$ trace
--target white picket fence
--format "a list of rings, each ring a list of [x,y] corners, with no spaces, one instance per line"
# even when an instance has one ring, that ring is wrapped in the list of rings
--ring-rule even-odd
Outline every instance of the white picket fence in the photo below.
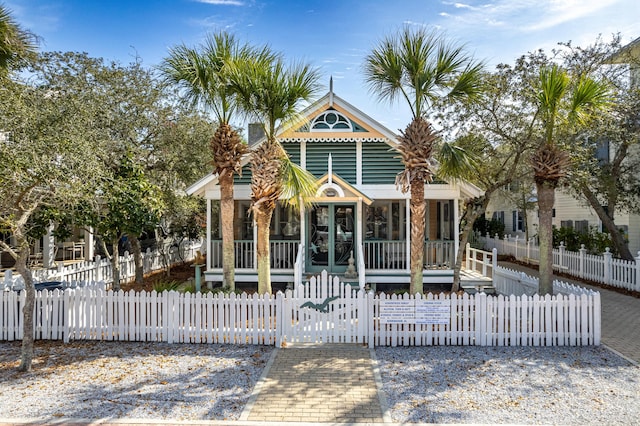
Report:
[[[492,296],[481,293],[474,295],[380,295],[353,288],[324,273],[306,285],[274,296],[206,294],[115,292],[94,286],[73,289],[37,292],[34,327],[36,339],[139,341],[281,345],[291,342],[338,342],[367,344],[371,346],[454,345],[521,346],[600,345],[600,295],[596,292],[548,296]],[[17,340],[22,339],[24,292],[0,291],[0,340]],[[423,300],[438,301],[437,321],[416,321],[411,319]],[[400,317],[388,317],[389,300],[400,305]]]
[[[32,269],[32,274],[35,282],[59,281],[64,282],[100,281],[109,284],[113,283],[113,273],[110,259],[102,258],[98,255],[93,261],[83,261],[65,265],[61,261],[55,269]],[[202,246],[202,241],[195,240],[182,242],[179,247],[174,246],[167,250],[166,254],[167,260],[172,266],[183,261],[193,261]],[[143,268],[145,274],[157,270],[164,268],[165,261],[164,257],[160,251],[148,249],[143,255]],[[120,258],[120,275],[122,283],[135,279],[135,262],[133,254],[126,252]],[[18,290],[24,288],[24,283],[21,276],[13,274],[12,270],[5,270],[4,279],[0,279],[0,290],[7,289],[13,289]]]
[[[630,290],[640,291],[640,251],[634,261],[630,261],[614,258],[608,248],[602,256],[588,254],[583,245],[579,252],[568,251],[561,242],[560,247],[553,250],[553,267],[555,271],[562,272],[577,277],[600,283]],[[512,255],[517,259],[527,262],[539,262],[539,247],[531,240],[526,240],[516,237],[512,238],[508,237],[501,239],[497,236],[478,237],[477,242],[488,250],[496,248],[499,254]]]

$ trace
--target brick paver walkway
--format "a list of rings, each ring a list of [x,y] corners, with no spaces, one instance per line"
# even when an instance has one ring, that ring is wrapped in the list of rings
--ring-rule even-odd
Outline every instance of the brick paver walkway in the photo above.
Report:
[[[602,318],[602,332],[601,340],[604,344],[637,363],[640,363],[640,299],[586,284],[576,279],[553,276],[556,279],[592,289],[600,292],[601,296]],[[537,276],[537,270],[519,265],[506,262],[499,262],[500,265],[510,269],[521,271],[533,276]]]
[[[240,420],[287,422],[355,422],[382,423],[384,418],[379,398],[374,371],[369,349],[359,345],[323,344],[325,345],[298,345],[276,350],[275,358],[263,381],[259,383],[250,403],[246,407]]]

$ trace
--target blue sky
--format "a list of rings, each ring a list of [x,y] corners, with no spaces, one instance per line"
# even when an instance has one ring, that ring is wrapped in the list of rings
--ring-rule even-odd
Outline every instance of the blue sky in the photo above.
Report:
[[[512,63],[518,56],[538,48],[551,49],[559,42],[572,40],[574,44],[585,45],[592,43],[600,33],[609,41],[613,33],[621,33],[624,43],[640,37],[640,0],[469,0],[460,2],[445,0],[338,0],[312,1],[236,0],[3,0],[16,20],[24,27],[42,37],[41,50],[82,51],[92,56],[129,63],[138,55],[146,66],[157,65],[166,55],[169,47],[182,43],[193,47],[202,41],[206,33],[223,29],[234,33],[242,40],[257,44],[267,43],[290,59],[307,61],[320,68],[327,89],[330,75],[334,77],[334,92],[396,132],[407,125],[410,118],[407,108],[378,103],[368,92],[362,77],[362,60],[381,38],[406,24],[427,26],[445,31],[448,37],[466,44],[469,51],[492,67],[501,62]]]

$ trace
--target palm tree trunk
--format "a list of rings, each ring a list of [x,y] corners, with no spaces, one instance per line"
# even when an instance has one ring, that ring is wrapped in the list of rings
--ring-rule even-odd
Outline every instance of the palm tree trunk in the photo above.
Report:
[[[410,292],[413,296],[417,293],[423,294],[424,245],[425,237],[425,220],[426,202],[424,196],[424,181],[421,179],[414,179],[411,183],[411,198],[410,202],[411,222],[410,265]]]
[[[538,232],[539,238],[539,250],[540,254],[539,265],[539,295],[553,294],[553,283],[552,279],[553,267],[553,247],[552,216],[555,194],[555,186],[547,181],[541,181],[536,183],[538,200],[539,220],[539,228]]]
[[[222,226],[222,240],[223,262],[223,285],[233,291],[235,290],[235,259],[234,236],[233,222],[234,218],[234,206],[233,173],[222,173],[219,179],[221,195],[221,201],[220,210]]]
[[[257,256],[258,284],[258,292],[261,296],[266,293],[270,295],[272,292],[270,272],[270,226],[273,209],[265,209],[264,206],[254,210],[257,230],[257,243],[256,252]]]

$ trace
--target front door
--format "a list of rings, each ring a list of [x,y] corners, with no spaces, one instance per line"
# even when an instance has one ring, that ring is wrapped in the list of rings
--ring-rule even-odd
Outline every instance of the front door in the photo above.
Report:
[[[318,272],[326,269],[329,273],[344,273],[348,265],[348,260],[353,252],[354,260],[356,256],[355,244],[355,204],[316,204],[309,214],[309,219],[307,251],[307,271]]]

